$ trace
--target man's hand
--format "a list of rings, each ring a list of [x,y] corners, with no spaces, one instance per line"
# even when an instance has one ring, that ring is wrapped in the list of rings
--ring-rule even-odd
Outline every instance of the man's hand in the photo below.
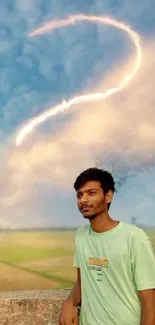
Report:
[[[73,325],[78,325],[78,318],[76,306],[75,308],[73,304],[71,301],[65,301],[62,308],[58,321],[58,324],[61,325],[70,325],[75,324]]]

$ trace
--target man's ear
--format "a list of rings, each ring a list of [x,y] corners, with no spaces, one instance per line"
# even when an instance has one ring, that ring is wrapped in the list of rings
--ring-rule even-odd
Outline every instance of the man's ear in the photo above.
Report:
[[[112,199],[113,199],[113,195],[114,195],[113,191],[110,190],[106,193],[105,198],[105,202],[107,203],[111,203]]]

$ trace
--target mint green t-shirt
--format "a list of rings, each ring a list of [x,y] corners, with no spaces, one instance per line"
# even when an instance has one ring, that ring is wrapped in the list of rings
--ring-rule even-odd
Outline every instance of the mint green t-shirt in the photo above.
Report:
[[[149,238],[143,230],[133,225],[120,222],[114,229],[101,233],[94,233],[90,225],[79,228],[76,232],[75,239],[75,247],[74,266],[80,268],[81,274],[81,278],[82,300],[80,316],[80,325],[140,325],[141,315],[141,304],[138,294],[138,290],[150,289],[155,288],[155,259],[152,246]]]

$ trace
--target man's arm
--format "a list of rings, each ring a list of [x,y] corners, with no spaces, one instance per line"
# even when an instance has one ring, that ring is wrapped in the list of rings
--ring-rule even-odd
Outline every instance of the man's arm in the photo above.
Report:
[[[77,281],[71,292],[68,297],[64,302],[64,306],[65,304],[70,302],[75,307],[76,307],[81,304],[81,279],[80,268],[77,268]]]
[[[147,290],[141,290],[137,292],[139,292],[139,296],[141,303],[141,325],[155,325],[155,289],[149,289]]]
[[[76,307],[80,304],[81,300],[81,283],[80,268],[77,268],[77,281],[71,292],[68,297],[63,303],[61,312],[59,316],[58,323],[60,325],[69,325],[73,324],[78,325],[78,315]]]
[[[155,258],[152,245],[150,239],[146,238],[147,239],[143,238],[144,240],[133,249],[132,260],[132,267],[134,276],[134,280],[136,285],[140,300],[141,304],[141,325],[155,325]]]

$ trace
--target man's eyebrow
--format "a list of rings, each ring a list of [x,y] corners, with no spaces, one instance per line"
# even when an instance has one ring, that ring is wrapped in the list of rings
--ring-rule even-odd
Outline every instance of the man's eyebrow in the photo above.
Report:
[[[92,191],[93,190],[97,191],[99,189],[93,188],[91,188],[86,191]]]
[[[90,188],[90,189],[83,191],[86,192],[94,190],[92,191],[98,191],[98,189],[94,188]],[[78,191],[77,194],[82,194],[83,192],[82,191]]]

